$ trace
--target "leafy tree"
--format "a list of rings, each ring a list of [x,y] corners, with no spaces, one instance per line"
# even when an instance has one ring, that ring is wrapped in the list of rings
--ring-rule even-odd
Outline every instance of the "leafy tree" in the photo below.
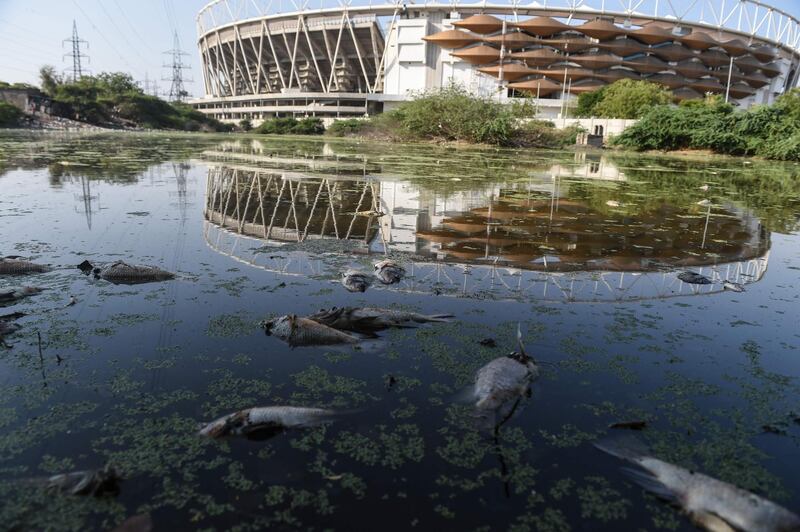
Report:
[[[575,112],[576,116],[585,118],[597,116],[596,107],[603,99],[607,91],[607,87],[604,87],[595,91],[580,94],[578,97],[578,103]]]
[[[661,85],[645,81],[638,80],[622,79],[602,89],[602,95],[600,99],[593,107],[594,114],[599,117],[610,118],[631,119],[640,118],[655,106],[671,103],[672,97],[667,88]]]
[[[252,130],[253,126],[252,127],[252,122],[248,119],[246,118],[239,121],[239,126],[242,130],[246,132]]]
[[[41,88],[44,93],[52,97],[55,94],[57,86],[63,83],[63,80],[53,66],[47,65],[41,67],[40,72]]]

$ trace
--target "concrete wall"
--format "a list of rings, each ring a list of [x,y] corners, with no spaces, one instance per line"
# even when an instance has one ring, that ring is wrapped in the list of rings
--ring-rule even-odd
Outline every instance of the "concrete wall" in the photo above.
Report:
[[[551,120],[558,129],[564,129],[573,125],[579,125],[590,134],[602,134],[604,140],[608,140],[610,137],[618,135],[628,128],[636,124],[638,120],[613,119],[599,118],[556,118]],[[602,132],[598,129],[596,133],[596,128],[602,128]]]
[[[0,89],[0,101],[4,101],[13,105],[26,113],[28,110],[28,93],[26,90],[16,89]]]

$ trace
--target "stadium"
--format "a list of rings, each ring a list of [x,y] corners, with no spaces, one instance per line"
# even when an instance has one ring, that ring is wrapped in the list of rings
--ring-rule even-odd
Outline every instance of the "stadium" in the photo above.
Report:
[[[234,122],[247,118],[256,124],[267,118],[282,116],[352,117],[380,113],[422,91],[457,83],[477,95],[510,102],[517,98],[531,98],[543,118],[565,117],[569,101],[621,79],[649,80],[668,87],[677,101],[701,98],[708,93],[719,94],[743,108],[770,102],[798,83],[800,21],[782,10],[751,0],[541,0],[526,4],[511,0],[506,3],[406,2],[355,4],[348,2],[312,4],[308,1],[216,0],[203,7],[196,18],[205,96],[190,101],[195,108],[222,121]]]

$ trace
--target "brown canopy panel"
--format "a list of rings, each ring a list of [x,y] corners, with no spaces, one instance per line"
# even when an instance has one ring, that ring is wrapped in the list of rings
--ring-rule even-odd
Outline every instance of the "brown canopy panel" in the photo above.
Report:
[[[558,33],[571,29],[571,27],[550,17],[534,17],[515,24],[514,25],[518,28],[541,37],[549,37]]]
[[[588,53],[590,54],[570,56],[570,61],[578,64],[584,67],[595,69],[601,69],[619,65],[623,62],[620,57],[608,54]]]
[[[741,70],[746,73],[751,73],[757,70],[763,66],[757,59],[750,55],[745,55],[734,60],[735,65]]]
[[[574,29],[601,41],[612,39],[619,36],[628,33],[623,29],[606,20],[598,19],[579,26]]]
[[[423,37],[423,40],[442,47],[451,49],[458,48],[481,41],[480,37],[458,30],[447,30]]]
[[[777,76],[781,73],[781,67],[777,63],[773,62],[762,66],[761,67],[762,72],[769,78],[773,78]]]
[[[621,79],[632,79],[637,80],[641,79],[641,75],[637,72],[632,71],[622,68],[615,68],[595,73],[596,78],[605,80],[611,82]]]
[[[596,43],[597,48],[607,51],[621,57],[623,57],[646,51],[648,47],[640,43],[640,42],[625,38]]]
[[[693,32],[680,38],[681,42],[688,47],[697,50],[706,50],[719,44],[716,40],[706,33],[701,31],[693,31]]]
[[[571,38],[564,38],[558,39],[542,40],[542,43],[562,51],[569,53],[579,52],[598,45],[585,38],[573,37]]]
[[[626,61],[625,64],[638,71],[644,73],[656,73],[661,72],[670,68],[668,64],[661,60],[653,56],[645,56],[634,60]]]
[[[514,31],[504,34],[500,34],[484,38],[485,42],[497,45],[502,45],[510,49],[520,49],[538,42],[538,39],[523,32]]]
[[[567,58],[552,50],[545,48],[540,48],[542,49],[531,50],[520,52],[516,52],[510,55],[512,58],[522,60],[529,66],[547,66],[557,62],[563,61]]]
[[[676,100],[681,101],[698,99],[702,99],[703,95],[695,90],[687,87],[674,90],[673,92],[673,96]]]
[[[740,82],[732,85],[729,90],[729,94],[736,99],[740,99],[745,98],[751,96],[755,94],[755,90],[745,83]]]
[[[677,38],[669,29],[659,26],[650,24],[637,30],[633,31],[628,34],[629,36],[649,45],[659,44],[672,41]]]
[[[752,72],[754,73],[749,73],[744,76],[744,82],[745,80],[749,86],[756,88],[762,88],[770,83],[770,79],[760,72]]]
[[[605,81],[594,79],[586,79],[572,84],[568,91],[572,94],[581,94],[589,92],[594,92],[608,85]]]
[[[711,78],[704,78],[699,80],[689,82],[688,85],[689,87],[704,93],[708,92],[721,93],[725,92],[725,87],[717,79]]]
[[[555,82],[545,78],[541,78],[539,79],[531,79],[520,82],[510,83],[508,86],[513,89],[527,92],[535,96],[537,93],[541,96],[546,96],[562,90],[561,84]]]
[[[685,78],[675,74],[665,73],[657,74],[646,78],[646,81],[663,85],[672,90],[687,86],[688,80]]]
[[[564,81],[566,72],[566,79],[570,79],[575,80],[593,77],[595,73],[590,70],[582,68],[558,68],[556,69],[541,69],[533,71],[533,74],[542,75],[557,81]]]
[[[712,71],[710,75],[717,78],[722,84],[727,84],[728,80],[729,72],[728,66]],[[733,71],[730,75],[731,82],[741,81],[745,79],[743,73],[734,65]]]
[[[649,50],[651,54],[657,56],[666,61],[675,62],[684,60],[695,56],[695,54],[692,50],[687,48],[680,44],[675,43],[659,47],[655,47]]]
[[[525,65],[517,63],[505,63],[501,65],[495,65],[478,69],[481,72],[502,80],[512,81],[536,72]]]
[[[769,46],[765,45],[760,46],[754,46],[750,48],[750,53],[763,63],[771,61],[778,55],[775,49]]]
[[[491,46],[482,44],[474,47],[459,50],[455,52],[451,52],[451,55],[461,59],[472,64],[487,64],[500,60],[500,50]]]
[[[710,67],[720,67],[730,64],[731,57],[725,53],[717,49],[709,49],[699,54],[699,59],[706,65]]]
[[[676,66],[671,68],[679,74],[689,78],[698,78],[709,74],[709,69],[698,60],[694,59],[679,62]]]
[[[748,45],[739,39],[735,39],[720,43],[720,47],[724,49],[730,56],[737,57],[741,56],[749,52],[750,50]]]
[[[503,26],[503,21],[500,19],[490,15],[481,14],[477,14],[462,20],[453,22],[453,25],[457,27],[466,29],[483,35],[495,32],[501,30]]]

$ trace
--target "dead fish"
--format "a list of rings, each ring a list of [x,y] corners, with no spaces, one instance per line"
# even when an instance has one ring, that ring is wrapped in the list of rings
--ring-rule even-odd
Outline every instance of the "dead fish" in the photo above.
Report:
[[[612,200],[610,200],[606,202],[606,205],[610,207],[620,207],[620,203],[618,201]]]
[[[494,359],[477,371],[474,386],[475,409],[487,411],[495,411],[510,400],[519,398],[525,393],[529,385],[539,374],[538,367],[533,359],[525,353],[521,339],[521,333],[518,327],[518,340],[520,351],[512,354]]]
[[[410,323],[447,322],[453,316],[448,314],[428,315],[399,310],[378,308],[333,307],[329,310],[322,310],[307,317],[317,322],[339,330],[369,333],[395,327],[403,327]]]
[[[298,317],[294,315],[286,315],[266,321],[262,325],[267,335],[275,336],[292,346],[309,346],[343,344],[358,344],[361,339],[310,319]]]
[[[492,338],[485,338],[481,340],[480,339],[479,344],[485,347],[489,347],[492,348],[497,347],[496,341]]]
[[[224,416],[201,427],[198,435],[215,438],[231,435],[253,436],[259,433],[273,435],[286,429],[312,427],[333,419],[338,413],[324,409],[287,406],[266,406],[246,409]]]
[[[613,440],[594,444],[598,449],[635,465],[639,469],[623,468],[624,472],[647,491],[681,508],[698,526],[711,531],[733,530],[774,532],[800,531],[800,517],[775,503],[728,483],[663,461],[651,456],[641,443],[635,440]]]
[[[710,187],[709,186],[708,184],[705,184],[699,187],[698,188],[703,191],[708,191]]]
[[[0,275],[21,275],[35,273],[42,273],[51,271],[50,267],[46,265],[38,264],[29,261],[19,257],[13,256],[15,257],[8,257],[0,258]]]
[[[702,206],[707,206],[711,205],[711,201],[707,199],[704,199],[697,202],[697,205]]]
[[[15,302],[25,298],[42,292],[45,289],[31,286],[25,286],[23,287],[15,287],[0,289],[0,303]]]
[[[174,278],[175,274],[153,266],[137,265],[130,265],[122,261],[118,261],[101,269],[98,277],[115,284],[136,284],[169,280]]]
[[[366,274],[363,273],[356,270],[350,269],[345,272],[342,276],[342,284],[349,292],[365,292],[370,285],[370,281]]]
[[[689,271],[680,273],[677,277],[682,281],[690,284],[707,285],[713,282],[707,277],[697,273]]]
[[[734,292],[740,293],[745,291],[745,288],[743,284],[734,282],[729,280],[723,280],[723,289],[728,290]]]
[[[76,495],[89,495],[93,496],[116,495],[119,491],[119,483],[121,479],[113,467],[107,466],[102,469],[73,472],[69,473],[54,475],[46,479],[44,482],[45,487],[61,492]]]
[[[616,429],[642,430],[646,428],[648,422],[642,420],[642,421],[617,422],[609,425],[609,428]]]
[[[376,277],[384,284],[393,284],[399,282],[405,274],[405,269],[394,261],[386,259],[388,260],[380,261],[374,265],[374,272]]]
[[[0,321],[0,343],[4,337],[12,334],[23,328],[18,324],[6,321]]]

